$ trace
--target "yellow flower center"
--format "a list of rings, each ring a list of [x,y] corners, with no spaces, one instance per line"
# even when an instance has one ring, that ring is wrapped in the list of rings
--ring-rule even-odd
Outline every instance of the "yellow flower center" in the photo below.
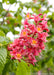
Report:
[[[46,16],[45,17],[46,19]]]
[[[32,40],[32,44],[36,44],[38,42],[36,40]]]
[[[28,18],[31,16],[28,14],[27,17]]]
[[[41,31],[41,28],[39,27],[36,29],[39,31]]]
[[[26,36],[26,32],[24,30],[23,35],[24,36]]]
[[[21,56],[21,54],[17,54],[17,57],[20,58]]]

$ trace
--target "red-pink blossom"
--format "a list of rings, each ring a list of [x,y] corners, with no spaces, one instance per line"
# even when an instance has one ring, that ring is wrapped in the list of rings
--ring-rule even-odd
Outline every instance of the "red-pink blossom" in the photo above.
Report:
[[[24,30],[23,28],[20,34],[20,37],[14,40],[14,42],[12,44],[8,45],[8,50],[10,51],[11,59],[15,59],[21,61],[19,60],[24,60],[25,62],[30,63],[34,65],[36,61],[37,62],[36,58],[35,57],[35,56],[39,56],[43,49],[44,51],[45,47],[44,42],[48,41],[46,39],[47,35],[48,37],[48,32],[47,34],[48,30],[49,32],[47,22],[45,17],[46,15],[45,13],[42,19],[41,16],[43,14],[35,15],[33,13],[32,18],[31,16],[28,12],[26,15],[26,18],[23,23],[24,27]],[[30,19],[33,19],[34,20],[34,24],[32,24],[28,22]]]

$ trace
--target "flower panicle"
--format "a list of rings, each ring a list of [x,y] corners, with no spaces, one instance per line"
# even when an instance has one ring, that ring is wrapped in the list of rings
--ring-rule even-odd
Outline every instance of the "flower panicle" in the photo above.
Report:
[[[43,15],[43,18],[41,18],[42,14],[36,15],[33,14],[32,17],[29,12],[28,14],[27,12],[26,17],[23,24],[24,24],[24,29],[22,30],[19,38],[14,40],[14,42],[12,44],[8,45],[8,49],[10,52],[11,58],[14,59],[19,60],[20,62],[21,59],[27,62],[28,63],[30,63],[34,65],[35,63],[36,62],[38,61],[36,59],[35,56],[39,56],[39,55],[42,51],[42,49],[43,51],[45,47],[44,42],[46,42],[46,37],[48,37],[48,31],[49,33],[47,22],[48,19],[46,18],[46,14]],[[31,19],[35,20],[34,21],[34,24],[30,24],[28,21]]]

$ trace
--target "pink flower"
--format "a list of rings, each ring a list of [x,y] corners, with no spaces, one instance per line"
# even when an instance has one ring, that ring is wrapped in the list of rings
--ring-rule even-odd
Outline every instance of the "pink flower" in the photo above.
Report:
[[[14,51],[10,51],[11,56],[14,56],[16,54],[16,50],[12,50]]]
[[[30,13],[27,13],[26,16],[27,20],[28,19],[31,17]]]
[[[27,27],[31,30],[30,31],[34,33],[36,30],[35,25],[33,24],[31,24]]]
[[[32,38],[31,43],[32,45],[36,45],[37,44],[37,40],[33,39]]]
[[[42,23],[43,28],[44,28],[48,27],[47,22],[48,21],[43,20]]]
[[[16,53],[14,56],[16,60],[17,58],[19,61],[22,57],[20,53]]]
[[[27,35],[28,34],[26,29],[25,29],[23,30],[22,31],[20,35],[23,37],[26,37]]]
[[[26,19],[33,19],[33,17],[31,17],[30,13],[27,13],[26,15]]]
[[[25,19],[24,22],[24,23],[21,24],[28,25],[29,25],[28,20],[29,19]]]
[[[49,35],[45,33],[47,32],[42,32],[44,33],[39,33],[38,35],[38,39],[39,37],[42,41],[46,42],[46,37]]]
[[[34,18],[34,20],[36,23],[41,20],[40,16],[38,14],[37,16],[33,14]]]
[[[38,25],[36,30],[38,30],[36,31],[41,33],[43,31],[41,26],[39,25]]]
[[[45,17],[47,16],[45,13],[43,16],[44,20],[48,20],[50,19]]]

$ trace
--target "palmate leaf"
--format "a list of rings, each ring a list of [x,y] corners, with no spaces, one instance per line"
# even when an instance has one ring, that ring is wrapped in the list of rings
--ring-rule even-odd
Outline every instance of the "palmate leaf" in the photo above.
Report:
[[[0,73],[1,73],[3,69],[6,62],[7,52],[8,51],[4,48],[0,48]]]
[[[10,41],[10,39],[6,37],[0,36],[0,44],[5,45],[7,45]]]
[[[30,67],[27,65],[28,64],[23,61],[21,61],[20,63],[19,61],[18,67],[16,73],[16,75],[31,75],[30,71]]]
[[[7,45],[10,41],[11,40],[7,37],[5,37],[5,33],[4,32],[0,30],[0,46]]]

